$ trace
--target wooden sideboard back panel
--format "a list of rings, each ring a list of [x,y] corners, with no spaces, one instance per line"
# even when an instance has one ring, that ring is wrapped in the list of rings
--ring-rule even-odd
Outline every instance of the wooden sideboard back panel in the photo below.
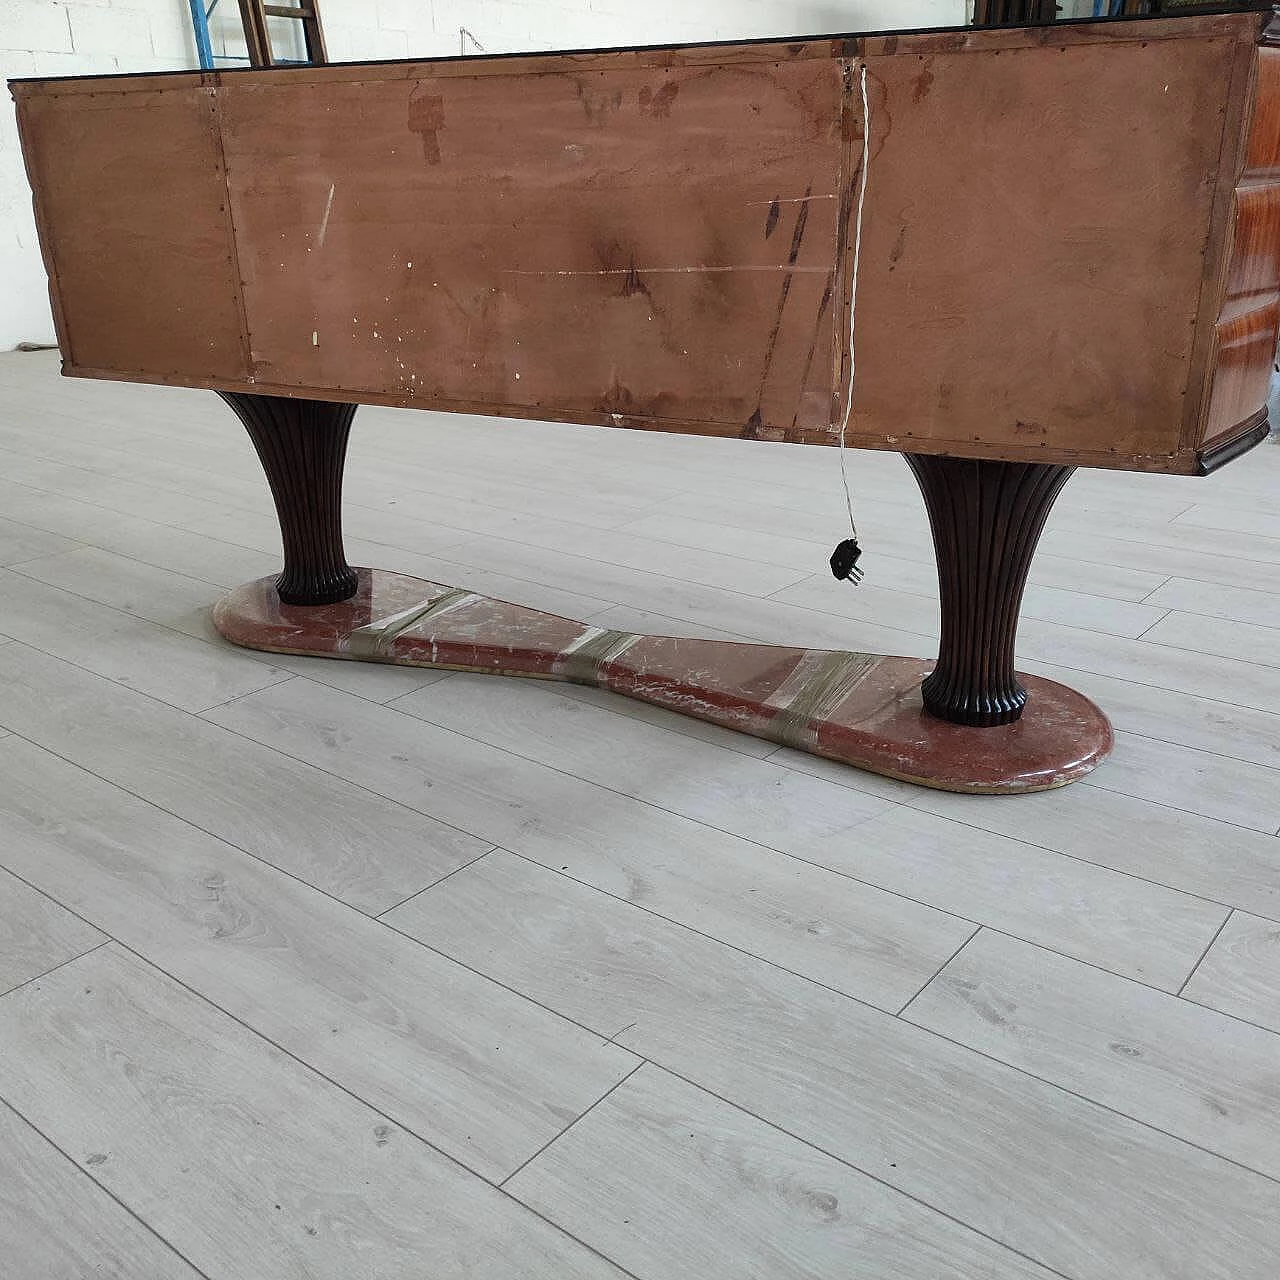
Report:
[[[1180,448],[1204,272],[1204,249],[1218,194],[1225,95],[1239,43],[1227,35],[1200,40],[1107,41],[1065,48],[1041,46],[869,60],[886,102],[879,113],[872,106],[874,199],[859,290],[858,385],[854,400],[857,442],[871,444],[887,436],[905,451],[977,450],[990,455],[1068,461],[1073,451],[1130,465],[1158,464]]]
[[[657,425],[690,421],[736,436],[755,418],[798,438],[830,430],[836,352],[832,302],[836,272],[844,91],[841,64],[829,58],[741,66],[580,70],[511,77],[420,76],[403,81],[258,84],[230,78],[218,93],[255,377],[266,383],[390,393],[434,404],[592,420],[611,413]]]
[[[485,59],[13,84],[67,373],[224,389],[812,443],[834,443],[847,387],[853,205],[858,188],[864,124],[858,75],[867,65],[872,149],[857,304],[857,374],[850,443],[920,452],[1191,472],[1199,444],[1226,438],[1262,404],[1275,331],[1280,218],[1264,175],[1277,167],[1275,106],[1258,108],[1246,162],[1249,93],[1274,105],[1275,52],[1253,73],[1258,13],[1143,22]]]

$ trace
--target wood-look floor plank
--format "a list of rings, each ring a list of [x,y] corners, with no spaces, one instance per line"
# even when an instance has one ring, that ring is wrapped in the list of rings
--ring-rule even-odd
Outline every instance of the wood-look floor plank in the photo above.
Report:
[[[1019,668],[1059,681],[1093,699],[1105,711],[1115,729],[1271,768],[1280,768],[1280,714],[1255,710],[1199,696],[1036,662],[1021,663]]]
[[[1267,712],[1280,713],[1280,669],[1248,661],[1087,631],[1053,626],[1029,618],[1020,625],[1018,645],[1021,658],[1171,690]]]
[[[289,678],[288,674],[226,646],[216,647],[36,581],[10,569],[0,570],[0,596],[4,601],[4,634],[104,677],[188,711],[198,711]]]
[[[1030,796],[978,797],[921,789],[885,780],[884,794],[909,806],[963,825],[1055,851],[1216,902],[1280,920],[1280,846],[1272,836],[1146,800],[1096,788],[1076,786]],[[844,786],[862,789],[863,777],[828,760],[782,749],[770,757],[770,761]]]
[[[362,911],[374,916],[487,851],[490,844],[208,723],[19,644],[0,649],[0,683],[5,689],[0,722],[30,741]]]
[[[74,540],[25,525],[13,520],[0,518],[0,565],[7,566],[74,549],[79,545]]]
[[[501,570],[460,563],[449,558],[453,550],[436,556],[399,548],[394,548],[353,540],[348,544],[353,562],[412,575],[425,580],[451,586],[461,586],[502,600],[566,617],[583,620],[611,606],[613,600],[567,589],[563,584],[530,581]]]
[[[0,995],[35,977],[106,942],[104,935],[43,894],[38,892],[6,872],[0,870]]]
[[[394,710],[355,702],[334,691],[300,687],[279,700],[243,699],[212,714],[215,722],[450,823],[465,816],[472,832],[611,893],[885,1008],[898,1009],[972,932],[974,926],[943,912],[763,848],[754,843]],[[876,815],[884,803],[855,796],[843,815],[846,827]],[[752,763],[743,757],[720,752],[729,772]],[[627,730],[647,727],[611,716],[623,741]],[[584,720],[604,713],[570,702]],[[688,740],[669,735],[674,753]]]
[[[226,591],[207,582],[97,548],[86,548],[27,562],[12,571],[147,621],[151,621],[214,645],[217,649],[231,649],[213,627],[211,608]],[[379,664],[313,659],[283,654],[261,654],[239,649],[233,651],[257,658],[269,666],[313,679],[376,701],[388,701],[443,678],[443,672]]]
[[[776,566],[755,564],[709,551],[692,550],[595,527],[459,503],[424,503],[432,522],[401,510],[352,508],[343,523],[353,537],[411,550],[440,552],[478,537],[499,538],[538,548],[550,556],[576,555],[650,574],[675,574],[685,581],[741,591],[748,596],[762,596],[800,579],[802,573]],[[198,511],[174,521],[181,529],[216,536],[233,523],[235,540],[243,545],[266,548],[276,534],[273,515],[218,508]],[[438,522],[453,519],[454,526]]]
[[[202,497],[177,493],[120,476],[109,478],[80,467],[16,454],[0,449],[6,481],[21,484],[41,493],[85,502],[130,516],[137,512],[145,512],[148,518],[162,524],[176,523],[187,518],[211,519],[225,516],[231,509]]]
[[[983,930],[953,959],[904,1012],[906,1019],[1265,1174],[1280,1181],[1280,1036],[1033,946]]]
[[[855,590],[843,588],[826,571],[773,594],[774,599],[848,618],[867,618],[933,637],[938,634],[937,583],[917,595],[907,588],[897,589],[891,579],[879,577],[879,586],[869,581]],[[1140,637],[1166,615],[1164,608],[1032,584],[1025,593],[1021,617],[1128,638]]]
[[[355,1277],[430,1275],[504,1279],[517,1275],[554,1280],[619,1276],[611,1265],[360,1102],[306,1069],[176,983],[116,948],[107,948],[0,1001],[0,1095],[89,1169],[95,1179],[212,1280],[351,1280]]]
[[[1198,502],[1175,518],[1174,524],[1215,531],[1217,533],[1226,532],[1243,534],[1260,539],[1271,539],[1280,549],[1280,516],[1275,515],[1274,508],[1267,511],[1243,508],[1237,504],[1222,506],[1212,502]]]
[[[1250,556],[1248,547],[1236,555],[1237,548],[1222,547],[1216,538],[1203,535],[1176,547],[1153,545],[1132,534],[1125,521],[1120,518],[1109,525],[1107,534],[1076,530],[1058,532],[1051,525],[1037,550],[1037,561],[1043,555],[1075,559],[1078,577],[1087,584],[1097,564],[1104,573],[1111,565],[1165,577],[1184,577],[1212,584],[1253,589],[1275,571],[1274,566]]]
[[[645,1280],[687,1276],[707,1280],[810,1280],[854,1276],[861,1280],[1050,1280],[1049,1272],[684,1081],[647,1064],[506,1184],[506,1190]]]
[[[1231,1280],[1268,1273],[1280,1246],[1280,1189],[1274,1182],[906,1023],[712,943],[499,850],[390,913],[397,924],[635,1049],[647,1058],[1074,1280]]]
[[[278,566],[280,551],[279,535],[268,549],[271,559],[265,559],[261,552],[251,553],[227,535],[234,530],[225,526],[213,536],[196,535],[134,515],[125,515],[91,503],[41,492],[0,478],[0,508],[8,518],[41,531],[127,555],[208,580],[219,581],[209,573],[235,572],[221,567],[230,561],[246,566],[234,579],[257,577],[268,571],[273,560]]]
[[[1261,919],[1237,911],[1215,941],[1185,988],[1184,995],[1189,999],[1280,1032],[1280,925],[1275,920]]]
[[[15,872],[298,1057],[476,1170],[493,1178],[507,1175],[632,1069],[633,1056],[255,859],[12,736],[0,742],[0,859]]]
[[[98,1186],[9,1107],[0,1103],[0,1258],[5,1271],[16,1280],[172,1280],[201,1280],[200,1274]],[[0,1000],[0,1019],[6,1010]]]
[[[1128,733],[1117,733],[1114,754],[1086,780],[1086,785],[1124,793],[1272,834],[1280,825],[1280,770]]]
[[[1271,628],[1280,628],[1280,575],[1276,575],[1268,590],[1217,585],[1186,578],[1172,578],[1147,597],[1147,602],[1170,609]]]
[[[1144,637],[1150,644],[1194,651],[1272,667],[1280,666],[1280,627],[1267,626],[1192,613],[1171,612]],[[1279,571],[1273,576],[1280,577]]]
[[[664,527],[687,535],[704,524],[730,530],[734,537],[748,538],[747,547],[762,547],[777,539],[788,558],[808,554],[807,547],[828,546],[847,521],[842,494],[815,519],[809,505],[800,509],[749,503],[737,494],[712,500],[696,488],[665,502],[651,515],[651,531]],[[868,512],[859,493],[855,498],[855,508],[866,542],[865,562],[868,581],[927,594],[937,589],[936,567],[922,504],[900,461],[891,460],[904,474],[890,474],[880,479],[880,493],[898,498]],[[1078,558],[1038,554],[1031,567],[1032,585],[1070,592],[1084,590],[1094,595],[1139,602],[1169,576],[1117,563],[1092,565],[1083,571]],[[763,522],[756,514],[763,509]]]
[[[459,733],[464,733],[771,848],[1014,933],[1172,989],[1179,987],[1227,913],[1225,909],[1038,849],[881,803],[867,821],[869,799],[862,793],[785,769],[771,761],[744,761],[716,748],[582,707],[552,686],[532,681],[509,687],[482,677],[461,677],[398,700],[397,706]],[[254,697],[228,710],[233,717],[276,699]],[[1064,897],[1076,906],[1069,914],[1060,909]],[[495,832],[494,843],[516,847]]]

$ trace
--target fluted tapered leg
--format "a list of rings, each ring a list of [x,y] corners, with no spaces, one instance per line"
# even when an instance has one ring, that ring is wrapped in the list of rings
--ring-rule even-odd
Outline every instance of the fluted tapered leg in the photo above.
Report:
[[[954,723],[984,728],[1019,720],[1028,696],[1015,675],[1015,641],[1020,608],[1032,557],[1053,503],[1075,468],[1064,466],[906,454],[905,458],[922,490],[933,533],[939,578],[941,613],[941,641],[937,665],[922,685],[924,705],[931,714]]]
[[[351,598],[357,590],[357,572],[347,564],[343,547],[341,519],[342,479],[349,433],[357,405],[242,393],[218,392],[245,425],[266,473],[280,522],[284,553],[284,571],[276,582],[281,602],[292,605],[325,605]]]

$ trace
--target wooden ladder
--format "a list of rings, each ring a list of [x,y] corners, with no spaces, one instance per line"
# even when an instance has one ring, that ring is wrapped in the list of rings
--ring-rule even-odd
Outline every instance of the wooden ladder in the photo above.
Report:
[[[250,65],[254,67],[271,67],[280,64],[273,53],[268,27],[268,18],[286,18],[300,21],[302,25],[307,63],[323,64],[328,62],[319,10],[319,0],[301,0],[297,5],[266,3],[262,0],[238,0],[248,49]]]

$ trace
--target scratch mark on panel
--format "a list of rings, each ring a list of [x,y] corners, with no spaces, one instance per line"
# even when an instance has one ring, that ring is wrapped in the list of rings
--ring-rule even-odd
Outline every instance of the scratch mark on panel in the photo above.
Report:
[[[834,200],[838,197],[833,193],[813,195],[803,197],[785,198],[778,198],[774,200],[752,201],[748,203],[747,207],[767,206],[767,205],[793,203],[803,204],[823,200]]]
[[[318,234],[317,241],[318,247],[323,247],[335,196],[335,184],[331,183],[329,189],[325,208]]]
[[[582,276],[627,276],[637,272],[645,274],[668,273],[718,273],[751,272],[791,273],[800,272],[820,274],[830,274],[831,267],[783,265],[735,265],[731,266],[689,266],[588,270],[527,270],[507,269],[504,274],[565,277]]]

